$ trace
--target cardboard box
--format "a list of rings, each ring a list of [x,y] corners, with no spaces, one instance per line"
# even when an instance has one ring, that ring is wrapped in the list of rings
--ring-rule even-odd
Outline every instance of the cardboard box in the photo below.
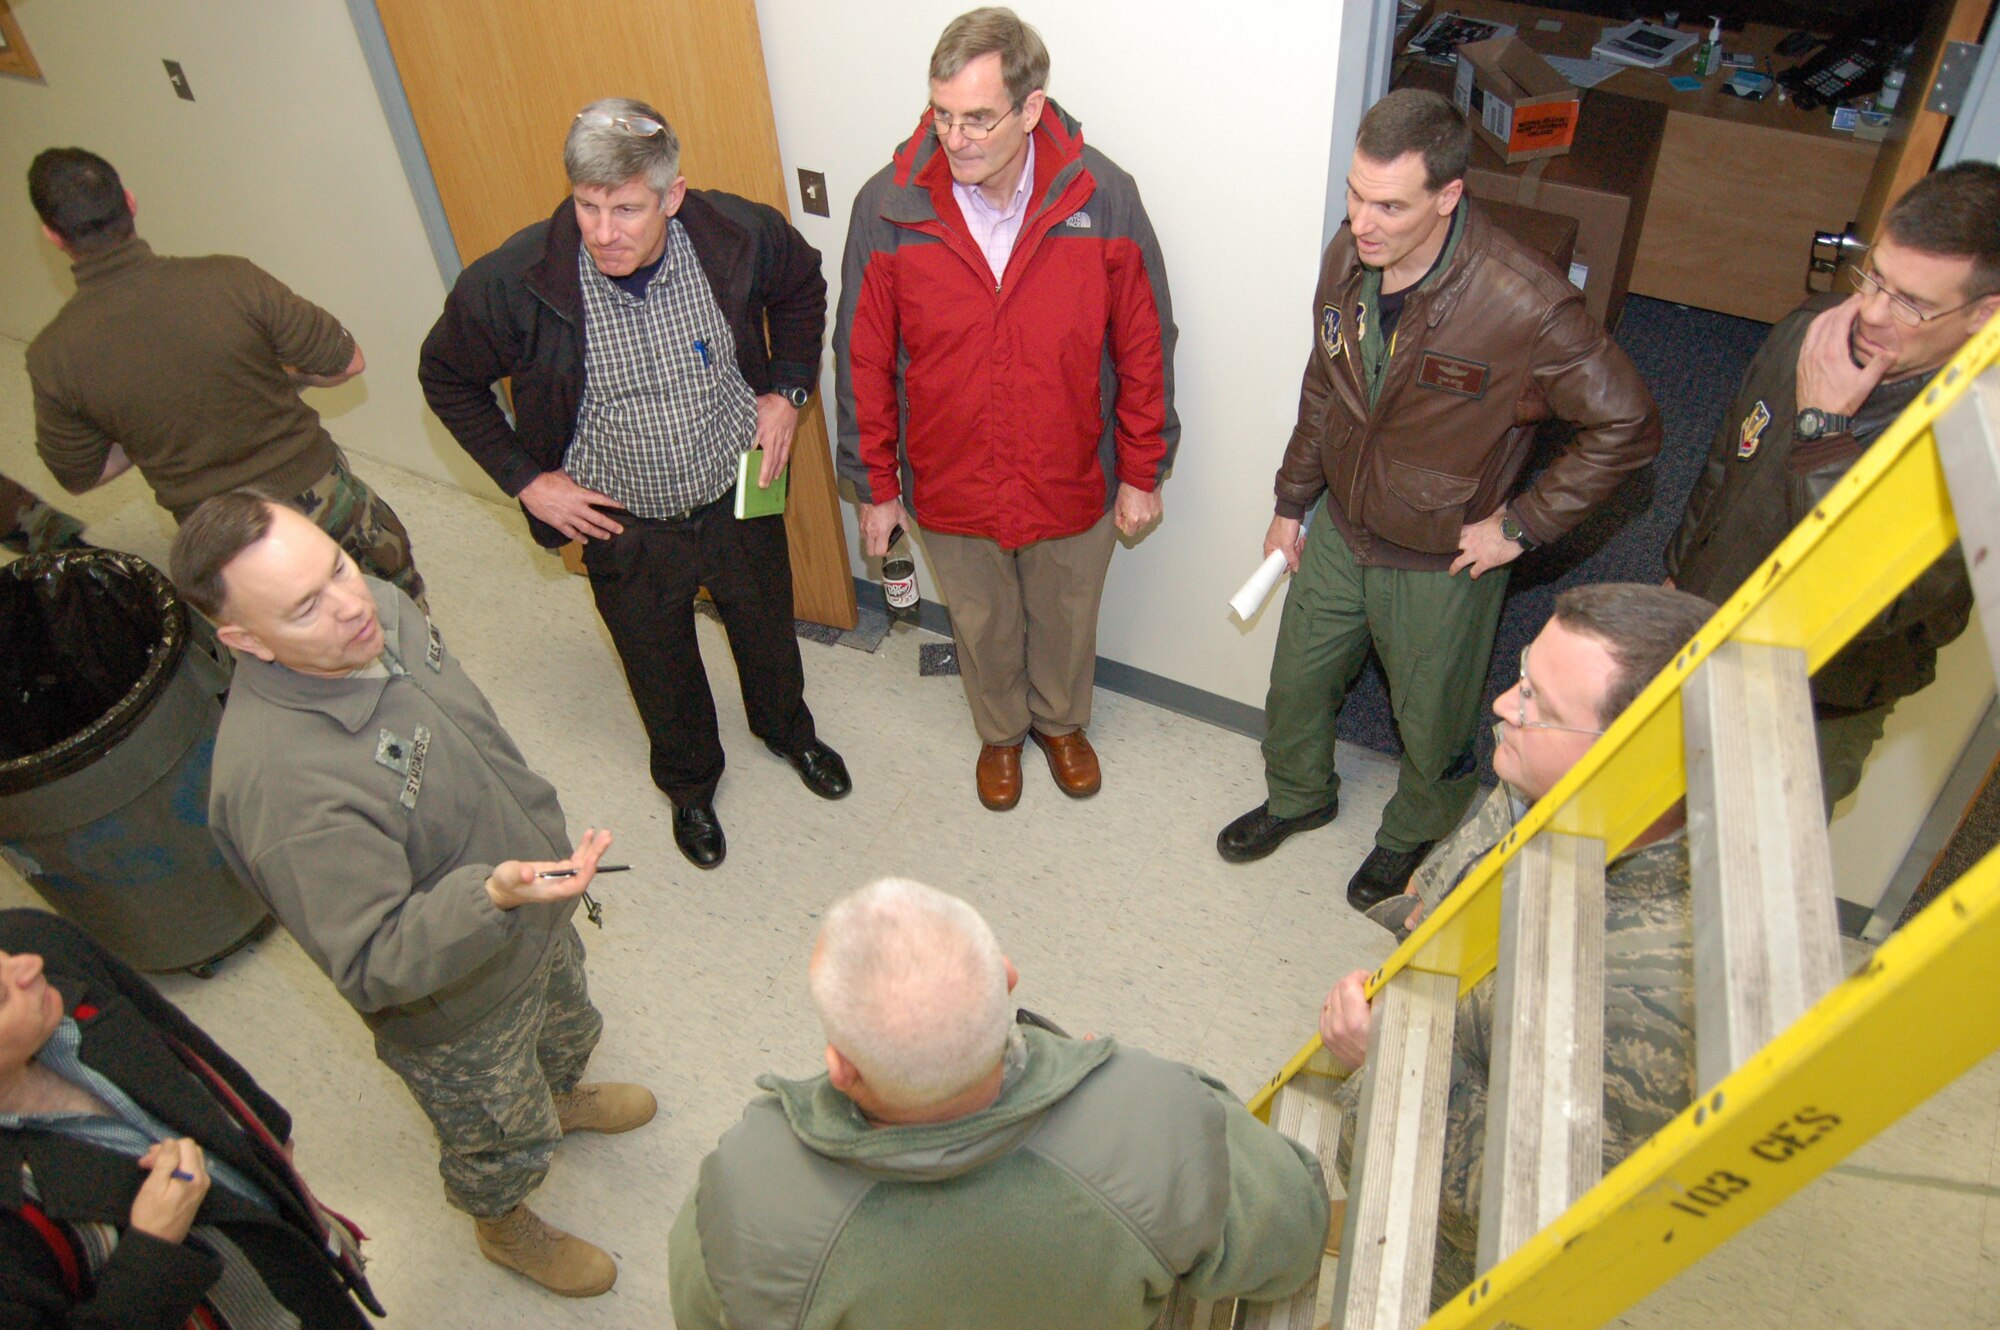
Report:
[[[1498,201],[1481,200],[1480,204],[1496,226],[1530,249],[1545,256],[1561,272],[1568,275],[1575,265],[1579,222],[1573,217]]]
[[[1580,93],[1518,37],[1504,37],[1460,46],[1453,100],[1480,137],[1508,164],[1567,153],[1575,139],[1580,113]]]

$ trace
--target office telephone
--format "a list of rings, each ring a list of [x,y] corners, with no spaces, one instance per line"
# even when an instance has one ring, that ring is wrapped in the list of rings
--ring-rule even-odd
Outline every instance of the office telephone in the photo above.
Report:
[[[1778,76],[1778,81],[1802,110],[1847,101],[1877,91],[1898,48],[1883,37],[1856,33],[1836,37],[1826,43],[1812,58]]]

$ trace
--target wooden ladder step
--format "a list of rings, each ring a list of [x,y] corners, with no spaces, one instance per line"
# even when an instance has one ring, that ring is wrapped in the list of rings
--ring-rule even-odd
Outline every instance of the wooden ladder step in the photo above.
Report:
[[[1603,841],[1545,831],[1535,836],[1506,866],[1502,893],[1493,1039],[1476,1268],[1490,1270],[1598,1182],[1602,1172],[1605,850]]]
[[[1404,968],[1390,979],[1377,998],[1361,1097],[1334,1305],[1336,1322],[1349,1330],[1401,1330],[1421,1324],[1429,1313],[1451,1055],[1458,982],[1453,975]]]
[[[1694,672],[1683,689],[1689,853],[1693,896],[1698,1089],[1710,1089],[1793,1023],[1842,977],[1835,898],[1805,652],[1732,640],[1720,645]]]
[[[1342,1114],[1332,1095],[1337,1081],[1329,1074],[1331,1062],[1319,1059],[1280,1089],[1271,1104],[1270,1124],[1317,1157],[1323,1177],[1331,1184],[1337,1178],[1336,1163]],[[1318,1299],[1319,1279],[1318,1273],[1289,1299],[1266,1303],[1246,1303],[1242,1320],[1243,1330],[1313,1330]]]
[[[1996,674],[2000,678],[2000,365],[1987,368],[1933,425],[1940,463],[1944,469],[1965,561],[1979,609],[1972,626],[1982,633]]]

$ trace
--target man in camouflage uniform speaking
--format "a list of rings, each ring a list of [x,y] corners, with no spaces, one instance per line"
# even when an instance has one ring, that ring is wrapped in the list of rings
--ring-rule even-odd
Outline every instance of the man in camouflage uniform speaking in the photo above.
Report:
[[[1432,853],[1403,893],[1370,911],[1371,917],[1398,929],[1437,904],[1586,753],[1592,744],[1708,619],[1714,607],[1696,595],[1638,583],[1576,587],[1558,596],[1552,619],[1523,653],[1520,681],[1493,705],[1499,719],[1494,769],[1502,781],[1476,813]],[[1603,1167],[1609,1171],[1691,1102],[1694,1086],[1692,933],[1684,806],[1676,804],[1606,867]],[[1452,1298],[1474,1275],[1494,1023],[1495,977],[1488,975],[1460,1001],[1456,1020],[1432,1306]],[[1321,1011],[1321,1037],[1336,1059],[1355,1069],[1366,1059],[1371,1012],[1363,993],[1368,970],[1358,970],[1338,981]],[[1362,1077],[1350,1076],[1338,1093],[1346,1111],[1338,1167],[1344,1179],[1349,1169]]]
[[[447,1199],[474,1217],[478,1247],[490,1259],[569,1297],[609,1290],[617,1270],[607,1253],[544,1223],[522,1202],[542,1180],[559,1139],[570,1131],[624,1132],[653,1118],[655,1096],[637,1085],[578,1084],[603,1023],[586,990],[583,948],[570,919],[611,834],[589,830],[573,851],[556,791],[530,768],[495,713],[409,597],[368,576],[305,516],[250,491],[209,498],[182,525],[171,554],[172,575],[184,598],[213,622],[238,664],[214,750],[209,825],[230,867],[251,885],[373,1030],[377,1055],[403,1079],[436,1128]]]

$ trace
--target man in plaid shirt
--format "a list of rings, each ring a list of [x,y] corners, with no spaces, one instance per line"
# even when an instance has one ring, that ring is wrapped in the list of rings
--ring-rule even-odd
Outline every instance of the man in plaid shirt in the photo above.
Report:
[[[798,415],[814,388],[825,322],[826,290],[818,253],[772,208],[720,192],[691,190],[678,172],[679,143],[662,116],[645,103],[613,97],[586,106],[571,126],[563,157],[574,190],[549,220],[526,228],[464,270],[423,348],[419,374],[432,409],[502,489],[520,500],[537,541],[550,548],[578,539],[599,611],[612,635],[651,742],[651,776],[675,804],[675,840],[691,862],[705,869],[721,863],[727,846],[712,803],[725,761],[693,624],[692,597],[706,585],[726,625],[751,730],[822,798],[842,798],[852,787],[841,757],[818,739],[803,693],[802,667],[793,629],[790,562],[782,517],[736,520],[731,497],[740,455],[761,447],[760,483],[769,484],[785,469]],[[491,388],[511,376],[516,417],[510,425]]]

